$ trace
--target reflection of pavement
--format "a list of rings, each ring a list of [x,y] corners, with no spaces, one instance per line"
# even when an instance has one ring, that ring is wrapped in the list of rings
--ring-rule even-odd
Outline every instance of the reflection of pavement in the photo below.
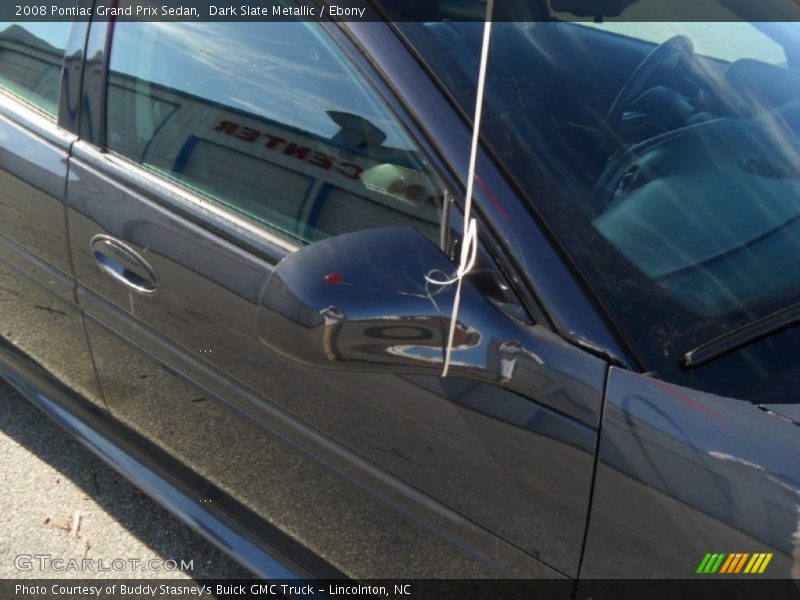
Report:
[[[140,578],[249,577],[248,572],[175,519],[71,438],[6,383],[0,379],[0,467],[3,493],[0,497],[0,528],[4,532],[0,550],[0,578],[35,577],[83,578],[106,577]],[[74,560],[101,559],[108,570],[114,558],[137,559],[145,563],[153,559],[176,559],[193,560],[194,571],[132,571],[127,568],[120,572],[40,571],[20,572],[15,567],[15,556],[49,554],[52,559]]]

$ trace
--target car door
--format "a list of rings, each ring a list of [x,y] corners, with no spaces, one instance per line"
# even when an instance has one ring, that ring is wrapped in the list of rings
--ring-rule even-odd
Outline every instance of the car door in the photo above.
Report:
[[[80,77],[80,64],[86,27],[67,23],[24,23],[0,23],[0,313],[3,319],[0,327],[6,358],[13,360],[24,356],[48,371],[73,392],[88,401],[88,406],[103,410],[105,406],[98,389],[79,309],[75,299],[73,274],[68,255],[64,193],[69,149],[76,137],[67,119],[59,119],[59,100],[73,79]]]
[[[457,159],[438,156],[393,95],[339,29],[322,23],[299,23],[203,24],[116,23],[110,46],[110,70],[84,82],[84,106],[101,107],[83,117],[95,127],[73,150],[68,187],[71,250],[100,381],[113,413],[134,442],[157,459],[167,454],[177,459],[176,478],[195,471],[206,479],[197,502],[211,502],[269,540],[268,522],[326,561],[329,567],[355,577],[576,576],[586,521],[606,362],[560,340],[541,324],[521,323],[493,304],[491,315],[518,329],[529,343],[525,357],[536,356],[521,386],[511,389],[490,381],[428,374],[332,371],[293,361],[270,348],[271,331],[259,331],[259,305],[274,267],[296,250],[349,232],[389,226],[411,226],[440,247],[448,237],[446,192],[459,177],[443,166]],[[463,141],[470,133],[452,111],[434,115],[457,124]],[[419,69],[411,73],[428,92],[435,90]],[[453,208],[452,223],[458,233],[458,210]]]
[[[626,578],[690,578],[695,576],[746,574],[786,580],[785,595],[795,594],[800,553],[796,448],[800,433],[790,417],[798,404],[759,406],[733,398],[701,392],[646,376],[612,368],[610,373],[591,520],[581,577],[591,580]],[[581,589],[585,597],[616,597],[619,593],[589,580]]]

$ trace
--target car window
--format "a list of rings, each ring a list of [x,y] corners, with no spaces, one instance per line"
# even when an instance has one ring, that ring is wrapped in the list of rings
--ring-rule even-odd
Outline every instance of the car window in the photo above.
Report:
[[[687,3],[658,0],[622,0],[616,3],[619,14],[608,14],[598,22],[584,21],[582,25],[637,38],[657,45],[676,35],[688,35],[692,40],[698,54],[729,62],[741,59],[755,59],[772,64],[783,64],[786,60],[786,54],[782,46],[762,31],[763,23],[747,22],[738,15],[734,6],[728,7],[725,2]],[[575,8],[575,0],[563,0],[559,3],[564,10],[553,12],[553,17],[567,21],[575,19],[575,13],[567,11]],[[678,22],[679,16],[695,14],[695,22]],[[769,8],[764,7],[762,14],[769,15]]]
[[[633,36],[637,39],[655,44],[661,44],[676,35],[688,35],[692,40],[698,54],[731,63],[740,59],[754,59],[776,65],[785,64],[786,54],[783,47],[751,23],[737,22],[722,23],[714,22],[681,23],[665,22],[639,22],[633,27],[631,23],[609,20],[601,23],[581,23],[581,25],[620,35]]]
[[[57,115],[57,108],[63,59],[70,28],[70,22],[47,23],[30,22],[22,23],[0,22],[0,87],[24,99],[53,116]]]
[[[402,127],[375,92],[316,22],[255,23],[154,23],[117,22],[111,50],[107,119],[107,144],[109,149],[201,192],[224,205],[304,243],[355,230],[394,225],[413,225],[438,243],[444,190]]]
[[[783,373],[800,366],[800,327],[784,334],[789,341],[770,346],[771,339],[747,345],[747,352],[722,361],[696,371],[684,367],[692,351],[800,304],[800,130],[800,72],[797,68],[798,23],[607,23],[589,27],[572,22],[495,22],[486,83],[482,135],[496,160],[549,225],[624,334],[644,366],[676,382],[725,395],[754,398]],[[467,115],[473,109],[483,27],[481,23],[433,22],[400,24],[405,35]],[[719,49],[713,59],[697,51],[713,42]],[[789,60],[771,51],[778,45]],[[735,46],[736,53],[723,53],[722,48]]]

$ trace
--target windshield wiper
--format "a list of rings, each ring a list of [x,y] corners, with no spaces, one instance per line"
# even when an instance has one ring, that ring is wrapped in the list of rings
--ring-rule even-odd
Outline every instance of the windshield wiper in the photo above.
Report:
[[[708,363],[795,325],[800,324],[800,302],[778,311],[733,330],[703,344],[685,354],[681,366],[685,369],[693,369]]]

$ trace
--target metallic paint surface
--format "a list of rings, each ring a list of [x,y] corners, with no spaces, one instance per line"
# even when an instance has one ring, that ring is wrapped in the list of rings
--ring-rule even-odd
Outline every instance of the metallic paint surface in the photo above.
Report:
[[[518,570],[521,559],[505,545],[519,546],[561,572],[575,572],[587,512],[595,432],[589,427],[496,386],[427,377],[415,380],[373,373],[339,373],[311,368],[284,358],[260,344],[257,334],[258,299],[271,269],[269,264],[170,214],[145,197],[129,193],[76,162],[69,185],[71,238],[80,285],[109,301],[141,327],[131,329],[131,341],[142,345],[146,328],[172,342],[168,364],[178,365],[185,360],[199,361],[209,369],[198,382],[204,386],[211,373],[256,395],[266,410],[273,406],[323,433],[339,448],[336,460],[350,472],[356,460],[367,460],[403,482],[397,487],[412,486],[435,501],[500,537],[478,535],[479,546],[472,547],[470,527],[451,523],[446,528],[468,552],[486,557],[490,571],[475,571],[452,561],[434,532],[405,543],[409,560],[429,545],[439,549],[416,567],[387,560],[397,552],[397,540],[370,547],[383,560],[337,564],[343,571],[368,577],[418,571],[443,560],[439,572],[467,576],[497,572],[523,576],[545,568]],[[123,344],[105,348],[109,338],[90,328],[100,379],[115,416],[144,435],[150,437],[212,479],[224,475],[229,494],[249,498],[250,507],[280,526],[288,527],[331,561],[349,557],[341,548],[344,532],[312,542],[307,536],[319,529],[309,518],[295,523],[287,509],[275,514],[268,496],[233,465],[249,454],[248,461],[268,460],[269,451],[234,451],[241,432],[252,430],[250,445],[259,438],[258,425],[222,404],[212,416],[216,402],[190,403],[191,411],[172,399],[202,396],[182,381],[187,375],[176,365],[171,377],[134,376],[125,370],[145,359]],[[88,240],[101,231],[123,240],[149,261],[162,284],[157,294],[147,297],[119,293],[88,257]],[[531,397],[547,395],[567,413],[573,401],[599,403],[605,367],[599,359],[585,358],[594,368],[576,372],[564,357],[531,382]],[[220,421],[216,436],[235,435],[216,450],[210,432],[203,434],[188,416],[196,413],[204,423]],[[359,512],[372,511],[370,493],[351,496],[348,504]],[[583,360],[585,353],[559,342],[553,348]],[[572,380],[584,381],[585,397],[574,397]],[[217,465],[202,458],[214,452],[228,458]],[[419,508],[400,495],[406,511],[413,515]],[[250,472],[266,472],[268,466],[253,462]],[[370,530],[355,528],[349,535],[368,536]],[[320,506],[319,499],[310,498],[306,511]],[[543,452],[554,458],[543,462],[535,457]],[[399,536],[405,527],[393,526]],[[83,304],[93,314],[93,305]]]
[[[612,367],[602,427],[592,511],[581,578],[691,578],[705,552],[775,552],[775,556],[763,577],[787,578],[798,572],[797,549],[800,527],[800,479],[798,475],[797,445],[800,440],[800,428],[747,402],[701,393],[665,383],[652,378]]]
[[[4,359],[3,372],[50,414],[129,476],[251,567],[275,576],[287,576],[267,553],[270,526],[315,558],[317,566],[356,577],[691,577],[704,553],[711,551],[775,552],[766,577],[786,577],[799,572],[800,508],[796,424],[745,402],[695,392],[615,367],[611,369],[603,411],[606,361],[578,347],[582,339],[625,362],[624,352],[545,234],[487,158],[481,158],[478,209],[496,246],[511,257],[514,284],[536,296],[562,338],[546,327],[516,323],[469,289],[461,314],[466,346],[458,376],[445,379],[399,361],[391,374],[327,368],[315,344],[313,358],[275,350],[275,321],[264,320],[264,290],[279,281],[288,246],[246,228],[136,167],[77,143],[70,164],[67,215],[63,200],[72,135],[5,95],[0,108],[0,307],[4,354],[16,354],[58,379],[69,392],[56,399],[44,377],[31,376],[18,360]],[[347,23],[342,28],[356,39],[407,106],[446,168],[463,180],[469,130],[386,25]],[[78,121],[72,81],[61,90],[70,97],[60,124],[103,146],[106,24],[91,31]],[[150,264],[162,284],[152,296],[136,296],[100,272],[90,252],[90,240],[101,233],[126,242]],[[364,347],[369,327],[352,331],[359,360],[386,362],[386,348]],[[403,304],[387,304],[367,316],[403,324]],[[97,423],[106,417],[103,391],[118,422],[114,443]],[[70,42],[74,68],[82,39],[78,31]],[[89,336],[102,388],[97,385],[84,330]],[[317,311],[329,298],[317,290],[310,304]],[[119,449],[128,443],[138,448],[128,457]],[[325,356],[324,337],[311,334]],[[157,479],[142,463],[165,472]],[[593,462],[601,426],[596,476]],[[432,363],[442,359],[432,343]],[[431,335],[440,324],[425,322]],[[286,337],[298,323],[286,322]],[[216,512],[198,504],[209,499]]]
[[[98,323],[90,325],[92,346],[112,345],[114,352],[96,349],[99,376],[114,413],[123,423],[155,440],[234,494],[246,498],[250,508],[289,532],[351,575],[426,574],[431,569],[453,576],[531,576],[576,575],[586,520],[605,363],[543,331],[533,334],[548,362],[533,371],[524,395],[494,384],[461,378],[441,380],[436,376],[335,372],[307,367],[266,348],[257,337],[258,301],[266,281],[286,249],[242,233],[221,214],[211,215],[200,200],[186,197],[137,166],[77,144],[72,162],[68,192],[71,247],[83,305]],[[394,519],[391,514],[405,515],[394,525],[378,526],[376,517],[348,530],[350,544],[325,533],[309,519],[296,523],[289,509],[276,509],[269,496],[238,469],[201,461],[207,453],[237,451],[229,460],[248,458],[257,472],[267,472],[270,452],[248,454],[237,433],[251,430],[250,444],[277,419],[307,448],[302,431],[317,431],[312,443],[321,457],[361,492],[346,494],[351,511]],[[137,298],[101,274],[88,253],[89,239],[102,232],[128,244],[151,265],[162,286],[155,295]],[[235,436],[218,447],[209,435],[196,437],[189,414],[211,419],[213,410],[231,429],[214,434]],[[102,93],[90,82],[84,90],[84,123],[102,125],[102,118],[85,110],[102,104]],[[195,387],[224,390],[217,401],[197,401],[187,406],[170,398],[200,399]],[[127,377],[126,370],[159,347],[143,377]],[[292,500],[297,511],[317,510],[320,499],[313,494]],[[445,162],[459,162],[449,154],[457,145],[455,139],[441,140]],[[450,112],[427,117],[459,124],[452,134],[467,128]],[[576,407],[588,408],[582,422],[568,416]],[[170,433],[160,429],[155,417],[172,424]],[[165,365],[170,376],[149,373]],[[111,324],[124,338],[102,328]],[[350,546],[366,549],[357,558]],[[342,514],[338,522],[351,523],[349,516]],[[423,72],[414,75],[423,86]]]
[[[76,302],[66,237],[64,193],[68,151],[73,137],[57,129],[54,122],[15,100],[0,94],[0,227],[0,335],[30,357],[49,368],[68,385],[100,407],[106,407],[96,379],[79,309]]]
[[[0,344],[0,374],[35,405],[90,450],[197,532],[245,565],[256,575],[264,578],[291,579],[308,577],[308,573],[279,553],[269,551],[233,523],[210,508],[199,504],[188,491],[124,445],[106,421],[103,425],[96,413],[83,409],[79,396],[50,380],[15,349]]]

